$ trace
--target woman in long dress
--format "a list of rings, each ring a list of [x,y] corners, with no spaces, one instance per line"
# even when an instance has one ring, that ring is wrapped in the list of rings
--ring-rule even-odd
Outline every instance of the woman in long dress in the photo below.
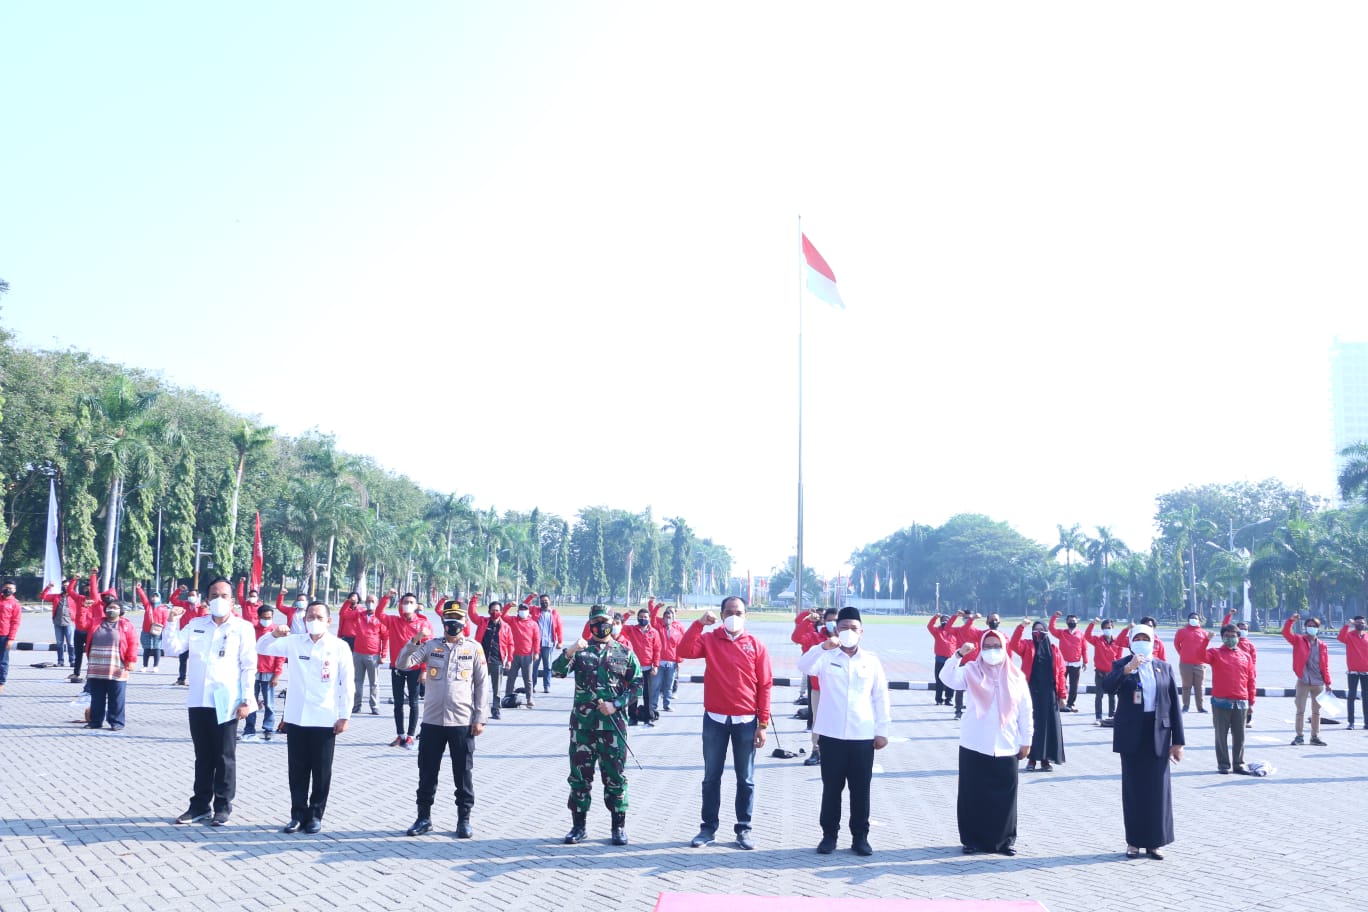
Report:
[[[1101,681],[1104,691],[1117,695],[1118,707],[1113,729],[1113,751],[1121,755],[1123,811],[1128,858],[1137,858],[1142,847],[1155,861],[1164,858],[1161,848],[1174,841],[1170,775],[1170,763],[1181,761],[1185,739],[1175,677],[1168,663],[1153,658],[1154,628],[1141,625],[1131,628],[1129,661],[1115,661],[1111,672]]]
[[[1033,736],[1032,701],[1025,677],[1008,657],[1001,634],[989,629],[980,638],[978,657],[966,663],[966,657],[976,649],[974,643],[965,643],[943,666],[939,679],[953,690],[965,690],[969,707],[961,723],[957,811],[959,833],[964,854],[994,852],[1009,856],[1016,855],[1018,760],[1026,756]]]
[[[1021,656],[1021,669],[1027,680],[1031,695],[1034,713],[1034,734],[1025,771],[1032,772],[1039,768],[1046,772],[1053,771],[1052,763],[1063,763],[1065,759],[1060,706],[1066,699],[1065,666],[1059,650],[1051,642],[1043,622],[1038,621],[1033,624],[1031,639],[1023,641],[1024,624],[1018,625],[1010,643],[1011,649]]]

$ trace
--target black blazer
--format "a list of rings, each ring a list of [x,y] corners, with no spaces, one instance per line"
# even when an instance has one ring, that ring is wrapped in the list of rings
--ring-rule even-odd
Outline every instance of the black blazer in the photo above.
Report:
[[[1138,672],[1126,675],[1125,668],[1130,660],[1128,656],[1115,662],[1111,671],[1100,683],[1106,692],[1118,695],[1118,703],[1113,729],[1113,751],[1119,753],[1138,753],[1147,747],[1146,742],[1152,737],[1152,748],[1157,756],[1167,755],[1171,745],[1185,745],[1185,739],[1176,683],[1171,666],[1164,660],[1152,659],[1156,681],[1155,720],[1152,733],[1145,732],[1143,705],[1136,702],[1136,695],[1141,693]]]

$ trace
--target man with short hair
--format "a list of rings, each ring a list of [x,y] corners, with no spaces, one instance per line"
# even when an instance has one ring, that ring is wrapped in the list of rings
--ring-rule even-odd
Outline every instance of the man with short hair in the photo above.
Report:
[[[1198,713],[1205,713],[1204,698],[1205,663],[1211,634],[1202,628],[1202,620],[1195,611],[1188,614],[1187,625],[1177,631],[1174,636],[1175,649],[1178,651],[1183,712],[1189,711],[1190,694],[1194,692]]]
[[[194,618],[207,616],[207,610],[198,592],[191,592],[184,598],[180,597],[189,588],[183,585],[172,592],[169,600],[173,608],[180,607],[183,611],[179,616],[178,627],[183,630]],[[189,657],[189,653],[183,653],[178,658],[178,677],[174,683],[179,686],[187,686],[187,668]]]
[[[853,852],[866,857],[874,853],[869,843],[870,790],[875,752],[887,746],[891,717],[887,681],[881,662],[874,654],[862,649],[862,619],[858,609],[847,605],[838,612],[835,633],[799,658],[798,671],[819,678],[823,697],[815,712],[814,731],[820,738],[823,791],[819,822],[823,833],[816,852],[829,855],[835,849],[840,828],[842,793],[847,787],[850,793],[850,828]]]
[[[1094,658],[1095,712],[1095,724],[1099,726],[1110,725],[1116,713],[1116,697],[1114,693],[1107,693],[1108,710],[1105,723],[1102,714],[1103,689],[1102,681],[1110,672],[1114,663],[1120,659],[1121,651],[1114,636],[1114,625],[1111,620],[1099,618],[1089,623],[1083,638],[1093,649]],[[1101,636],[1094,635],[1095,624],[1101,624]]]
[[[1320,722],[1320,707],[1316,698],[1327,688],[1331,688],[1328,647],[1320,638],[1320,620],[1314,617],[1308,618],[1303,626],[1304,633],[1299,636],[1292,634],[1292,627],[1300,618],[1300,613],[1294,613],[1286,619],[1282,628],[1282,636],[1293,647],[1293,669],[1296,676],[1295,703],[1295,736],[1291,744],[1295,746],[1304,744],[1303,729],[1307,701],[1311,703],[1311,745],[1328,746],[1319,736]]]
[[[513,613],[505,611],[502,622],[510,627],[514,640],[514,659],[506,670],[505,703],[511,705],[517,679],[522,676],[527,708],[535,708],[532,671],[535,660],[540,650],[540,631],[538,623],[530,617],[530,602],[533,596],[529,596]]]
[[[8,673],[10,644],[17,637],[22,616],[22,607],[15,597],[16,588],[14,582],[6,580],[0,588],[0,692],[3,692]]]
[[[394,707],[394,716],[397,736],[390,746],[413,750],[419,717],[418,709],[420,680],[424,669],[420,666],[403,670],[399,669],[398,656],[405,643],[417,636],[432,637],[432,628],[426,619],[418,614],[418,602],[416,594],[408,592],[399,599],[400,616],[396,617],[383,614],[384,605],[377,606],[377,614],[384,618],[391,660],[391,679]],[[408,708],[408,722],[405,728],[405,704]]]
[[[533,619],[538,623],[539,643],[538,657],[533,669],[533,680],[534,684],[539,670],[542,675],[543,693],[549,693],[549,684],[551,677],[551,666],[553,651],[562,648],[563,630],[560,614],[552,607],[550,597],[542,592],[532,613]]]
[[[489,603],[486,616],[478,615],[477,608],[479,593],[473,593],[467,613],[475,622],[474,638],[480,645],[485,655],[488,680],[487,690],[491,697],[491,707],[488,718],[497,720],[501,718],[500,709],[500,676],[504,668],[512,663],[514,652],[514,643],[512,629],[504,624],[502,618],[503,605],[496,599]]]
[[[240,741],[250,743],[258,740],[256,724],[258,711],[262,712],[262,724],[259,738],[266,743],[270,741],[276,728],[275,693],[280,674],[285,668],[286,658],[265,653],[258,650],[257,668],[254,683],[254,696],[260,710],[254,710],[247,716]],[[258,640],[272,631],[274,627],[274,609],[268,605],[261,605],[258,610],[254,630]]]
[[[1058,640],[1060,654],[1064,661],[1068,688],[1067,703],[1060,711],[1074,713],[1078,711],[1075,704],[1079,686],[1080,675],[1087,667],[1086,639],[1078,629],[1078,620],[1075,614],[1066,615],[1066,630],[1060,630],[1056,623],[1062,612],[1055,611],[1051,617],[1048,626],[1048,632]]]
[[[722,628],[708,633],[703,631],[718,621],[711,609],[689,627],[677,649],[682,659],[706,658],[702,742],[705,771],[702,786],[702,827],[690,844],[695,848],[713,844],[719,824],[721,778],[730,745],[736,778],[735,829],[738,847],[749,851],[754,848],[751,832],[754,803],[754,760],[756,750],[764,746],[770,718],[770,700],[773,681],[770,660],[761,640],[745,632],[746,603],[740,596],[729,596],[721,602]]]
[[[82,597],[77,588],[77,579],[73,577],[68,586],[67,593],[74,607],[73,614],[75,642],[72,666],[73,672],[68,679],[70,683],[81,683],[83,679],[81,671],[90,632],[102,622],[103,599],[99,596],[98,571],[93,569],[90,574],[88,595]]]
[[[1347,696],[1348,710],[1348,730],[1355,730],[1355,705],[1356,691],[1362,695],[1364,710],[1364,727],[1368,729],[1368,626],[1363,615],[1356,615],[1350,622],[1343,625],[1337,637],[1344,644],[1348,682]]]
[[[953,655],[959,644],[958,638],[954,634],[952,625],[957,615],[932,614],[928,620],[927,629],[933,640],[934,664],[935,671],[934,678],[935,705],[951,705],[953,691],[941,681],[941,670],[949,658]]]
[[[169,655],[187,655],[187,711],[195,755],[194,786],[189,808],[173,821],[178,824],[189,824],[210,818],[210,804],[213,800],[212,826],[224,826],[229,822],[236,785],[235,751],[238,720],[244,719],[256,706],[252,688],[257,667],[256,637],[250,624],[233,614],[232,587],[228,580],[221,577],[210,583],[208,615],[191,619],[183,628],[178,624],[186,609],[177,604],[162,634],[162,649]]]
[[[675,620],[674,606],[660,606],[652,600],[648,604],[648,610],[656,631],[661,641],[661,656],[659,664],[660,671],[658,685],[652,689],[652,704],[651,709],[654,717],[658,707],[663,707],[664,712],[672,712],[671,704],[680,664],[677,650],[684,633],[684,627]]]
[[[302,830],[310,835],[320,832],[330,790],[336,736],[347,729],[353,698],[353,663],[348,645],[330,632],[331,615],[326,602],[314,601],[305,609],[305,634],[290,634],[288,626],[280,624],[257,642],[258,653],[285,659],[291,668],[289,694],[285,710],[288,755],[287,759],[291,805],[290,820],[282,831],[289,834]]]
[[[1256,694],[1256,677],[1253,660],[1241,647],[1237,625],[1227,623],[1221,629],[1222,647],[1207,649],[1206,662],[1212,669],[1212,705],[1216,755],[1219,773],[1248,774],[1244,760],[1244,746],[1247,715],[1252,708]]]
[[[57,667],[65,667],[69,653],[74,661],[73,628],[77,601],[67,593],[59,580],[57,584],[47,584],[39,597],[52,605],[52,620],[57,651]]]
[[[657,631],[651,627],[648,609],[644,608],[638,612],[635,625],[625,626],[622,632],[621,640],[632,649],[638,660],[642,672],[640,701],[635,693],[629,701],[628,710],[629,725],[636,725],[640,722],[653,728],[652,695],[655,677],[658,673],[661,651],[660,637]]]
[[[398,667],[402,669],[424,665],[426,689],[418,758],[417,819],[407,831],[408,836],[423,835],[432,829],[431,812],[442,761],[449,749],[452,763],[458,819],[455,837],[472,838],[470,817],[474,802],[473,771],[475,740],[484,730],[484,702],[488,699],[486,657],[479,643],[465,636],[466,611],[458,600],[447,601],[442,610],[443,638],[431,639],[418,635],[405,644],[398,657]]]
[[[373,594],[366,596],[363,608],[353,611],[350,628],[353,640],[349,643],[353,655],[355,692],[352,710],[353,715],[360,714],[364,692],[368,683],[369,705],[371,715],[379,715],[377,696],[377,678],[387,632],[387,626],[381,612],[398,590],[391,589],[379,602]]]

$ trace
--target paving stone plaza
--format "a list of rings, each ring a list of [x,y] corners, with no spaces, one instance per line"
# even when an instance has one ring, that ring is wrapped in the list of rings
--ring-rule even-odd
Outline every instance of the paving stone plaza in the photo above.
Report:
[[[675,708],[653,729],[631,728],[631,746],[644,769],[629,766],[629,847],[608,845],[608,815],[596,790],[589,840],[575,847],[560,844],[570,820],[566,806],[568,683],[556,680],[532,710],[509,710],[477,740],[475,839],[456,841],[449,769],[440,781],[432,835],[402,836],[413,817],[417,754],[386,746],[394,736],[390,705],[359,717],[338,740],[332,794],[322,834],[281,834],[289,810],[284,743],[238,745],[238,795],[230,827],[171,826],[189,796],[192,758],[181,689],[171,686],[174,673],[131,675],[127,729],[118,734],[83,730],[70,703],[80,690],[59,670],[30,667],[55,655],[13,650],[9,683],[0,699],[0,757],[7,772],[0,801],[0,910],[189,909],[387,909],[650,910],[661,891],[763,895],[1037,900],[1052,912],[1076,912],[1115,905],[1155,909],[1361,910],[1368,906],[1368,873],[1354,850],[1368,830],[1368,732],[1325,725],[1326,747],[1291,747],[1293,700],[1279,697],[1259,700],[1247,755],[1277,766],[1268,779],[1216,775],[1210,715],[1187,714],[1187,757],[1173,772],[1177,841],[1162,861],[1123,859],[1119,769],[1107,729],[1093,727],[1091,697],[1080,698],[1081,713],[1064,716],[1067,762],[1053,773],[1022,774],[1017,857],[961,856],[955,821],[957,722],[919,684],[930,680],[931,641],[919,623],[870,623],[864,645],[882,657],[891,680],[913,683],[893,692],[894,740],[879,756],[873,787],[873,858],[859,859],[843,847],[828,857],[814,854],[821,786],[817,769],[769,756],[773,738],[756,763],[755,852],[726,843],[691,850],[700,805],[702,685],[681,683]],[[1291,687],[1290,655],[1280,638],[1261,637],[1260,686]],[[753,622],[771,650],[777,678],[793,678],[798,649],[788,643],[789,623]],[[779,738],[790,750],[808,746],[800,721],[792,719],[797,687],[777,686],[773,701]],[[27,614],[20,640],[51,641],[46,614]],[[730,832],[731,781],[724,777],[721,836]],[[1344,686],[1342,651],[1333,643],[1331,665],[1337,688]],[[689,662],[684,673],[702,675],[702,662]]]

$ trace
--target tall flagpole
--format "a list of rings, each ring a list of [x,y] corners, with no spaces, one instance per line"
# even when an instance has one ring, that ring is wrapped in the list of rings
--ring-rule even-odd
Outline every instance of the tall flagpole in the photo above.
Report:
[[[802,467],[803,429],[803,286],[804,270],[801,219],[799,214],[798,219],[799,240],[798,249],[799,253],[798,338],[798,406],[797,521],[795,591],[799,612],[803,607],[803,550],[804,496]]]

